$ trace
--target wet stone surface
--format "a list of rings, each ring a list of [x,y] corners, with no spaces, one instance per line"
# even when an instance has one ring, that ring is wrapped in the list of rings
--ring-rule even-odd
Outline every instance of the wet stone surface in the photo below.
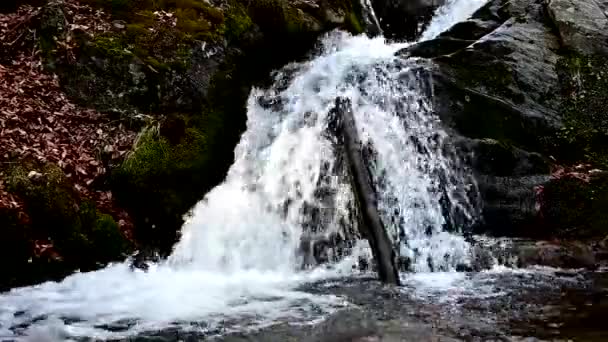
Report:
[[[310,293],[341,296],[351,304],[329,316],[318,318],[314,324],[292,324],[288,322],[279,322],[256,331],[226,334],[219,330],[200,330],[201,332],[182,332],[178,329],[165,331],[133,338],[128,341],[196,341],[205,340],[230,342],[257,341],[356,342],[397,341],[608,341],[608,328],[605,324],[605,318],[608,313],[608,272],[594,272],[560,271],[540,268],[531,270],[471,273],[414,275],[404,278],[404,286],[397,288],[382,285],[374,279],[365,277],[341,279],[306,285],[302,290]]]

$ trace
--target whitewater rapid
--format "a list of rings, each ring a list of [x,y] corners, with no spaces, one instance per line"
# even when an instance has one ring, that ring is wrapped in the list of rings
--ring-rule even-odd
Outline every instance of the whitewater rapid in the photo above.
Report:
[[[462,187],[469,186],[458,171],[458,162],[441,151],[445,135],[432,111],[431,102],[414,72],[417,64],[396,58],[394,54],[408,43],[389,44],[384,39],[334,32],[323,38],[318,55],[306,62],[290,65],[276,75],[277,83],[269,89],[253,89],[247,104],[247,129],[235,151],[235,161],[223,183],[211,191],[193,210],[182,230],[182,237],[168,260],[150,266],[149,271],[131,270],[128,263],[111,265],[100,271],[75,274],[58,283],[52,282],[13,290],[0,296],[0,339],[17,337],[33,341],[68,340],[75,337],[117,338],[175,326],[185,329],[242,329],[279,321],[302,322],[318,319],[347,305],[340,297],[314,295],[296,290],[298,284],[351,274],[360,257],[370,256],[364,242],[359,241],[347,256],[332,259],[332,263],[303,271],[300,243],[303,236],[350,238],[349,228],[357,225],[353,218],[354,200],[347,176],[337,157],[335,138],[330,135],[330,113],[338,96],[350,98],[362,142],[371,148],[370,170],[378,188],[383,218],[402,256],[411,258],[413,271],[452,270],[459,264],[468,262],[468,244],[459,234],[444,232],[442,228],[448,223],[440,204],[442,195],[450,200],[450,209],[471,215],[472,209],[456,197]],[[453,0],[440,9],[421,39],[429,39],[470,15],[485,2],[480,0]],[[438,175],[457,182],[441,185]]]

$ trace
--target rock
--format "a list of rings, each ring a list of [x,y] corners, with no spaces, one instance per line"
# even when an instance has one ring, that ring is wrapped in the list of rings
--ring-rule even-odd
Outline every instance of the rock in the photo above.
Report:
[[[483,233],[502,236],[528,236],[536,230],[530,228],[535,226],[538,222],[538,209],[537,186],[548,181],[550,168],[548,160],[538,153],[529,152],[518,148],[510,144],[491,139],[470,139],[460,142],[460,149],[471,156],[468,162],[475,172],[478,188],[482,195],[483,203],[482,215],[485,219],[472,229],[477,233]]]
[[[431,19],[435,10],[445,2],[444,0],[372,0],[372,5],[378,18],[385,37],[392,39],[412,41],[422,33],[424,29]]]
[[[121,30],[125,29],[127,24],[126,23],[124,20],[114,20],[112,23],[113,27],[119,30]]]
[[[608,214],[605,209],[608,205],[608,173],[604,172],[599,173],[579,172],[568,172],[552,179],[541,188],[539,203],[546,235],[553,236],[584,238],[603,238],[608,232]]]
[[[537,265],[568,269],[579,268],[593,269],[597,268],[597,261],[593,250],[588,244],[579,242],[541,242],[522,244],[516,247],[518,262],[518,267],[524,267]]]
[[[558,95],[562,86],[557,70],[561,43],[545,14],[545,3],[541,0],[530,1],[518,0],[492,0],[476,11],[469,20],[457,24],[434,39],[414,45],[398,53],[406,58],[410,56],[431,58],[435,66],[429,71],[433,82],[434,108],[460,146],[476,176],[483,203],[483,222],[474,229],[480,232],[510,235],[527,234],[538,221],[536,189],[550,179],[547,143],[564,126],[561,110],[562,98]]]
[[[43,175],[43,174],[38,172],[34,170],[33,170],[28,173],[28,178],[35,180],[39,179],[44,176]]]
[[[528,239],[493,239],[481,238],[475,242],[473,263],[476,270],[481,270],[489,268],[495,264],[513,267],[546,266],[567,269],[575,269],[582,268],[594,270],[600,265],[602,248],[597,248],[596,244],[590,241],[566,240],[537,241]]]
[[[39,27],[39,44],[40,48],[47,56],[47,63],[50,68],[55,68],[56,58],[54,48],[57,41],[63,41],[67,34],[67,28],[68,22],[63,10],[62,3],[55,1],[49,1],[41,10]]]
[[[548,0],[548,12],[556,26],[558,30],[564,46],[572,49],[578,52],[589,55],[598,54],[608,55],[608,15],[605,10],[606,2],[602,1],[598,2],[594,0],[585,1],[573,0]],[[604,7],[600,7],[600,2]]]
[[[603,71],[608,63],[605,56],[608,33],[605,14],[606,2],[567,0],[535,1],[513,0],[492,0],[479,9],[468,20],[458,23],[434,39],[415,44],[399,52],[400,56],[430,58],[436,66],[429,71],[432,80],[435,110],[451,131],[455,144],[460,147],[476,177],[483,204],[483,221],[474,228],[475,232],[503,236],[549,237],[566,235],[580,237],[605,234],[599,227],[605,219],[599,204],[607,195],[597,176],[591,183],[576,177],[557,178],[551,175],[552,164],[590,161],[601,167],[608,165],[606,117],[603,107],[608,96]]]
[[[485,175],[501,177],[520,177],[524,176],[548,174],[550,171],[550,164],[548,159],[539,153],[526,151],[515,146],[510,143],[489,138],[483,139],[468,139],[460,143],[466,145],[466,147],[462,146],[462,150],[470,151],[473,155],[471,163],[474,169],[481,174]]]

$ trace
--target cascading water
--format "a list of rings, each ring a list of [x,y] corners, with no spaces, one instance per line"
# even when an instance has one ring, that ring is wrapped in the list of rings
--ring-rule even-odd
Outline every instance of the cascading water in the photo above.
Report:
[[[307,294],[293,289],[299,284],[330,276],[347,275],[360,253],[369,253],[357,236],[356,207],[330,114],[338,97],[350,98],[361,139],[370,162],[369,168],[378,192],[380,211],[401,255],[408,258],[414,271],[450,270],[462,263],[467,263],[468,245],[460,235],[443,231],[455,215],[468,219],[473,210],[461,194],[468,183],[443,142],[445,134],[432,112],[428,82],[418,76],[419,62],[414,60],[401,60],[393,55],[405,44],[386,44],[382,38],[372,39],[335,32],[324,38],[318,55],[307,62],[288,66],[276,76],[276,85],[268,90],[253,90],[247,104],[248,116],[247,129],[235,151],[236,158],[224,183],[215,188],[194,209],[183,229],[183,237],[168,260],[150,267],[147,272],[132,271],[127,264],[112,265],[100,271],[73,275],[61,282],[16,289],[0,296],[0,337],[29,336],[34,340],[43,336],[64,340],[70,336],[117,337],[175,326],[185,329],[211,329],[218,324],[255,326],[276,320],[296,321],[320,317],[345,304],[340,298]],[[447,3],[430,25],[427,32],[440,32],[455,22],[466,18],[484,2],[480,0],[454,0]],[[312,248],[301,241],[327,241],[332,245],[324,259],[334,262],[304,271]],[[206,322],[204,327],[190,322]]]

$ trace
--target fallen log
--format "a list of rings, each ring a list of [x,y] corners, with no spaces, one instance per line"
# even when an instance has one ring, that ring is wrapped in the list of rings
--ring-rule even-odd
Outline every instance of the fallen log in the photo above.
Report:
[[[366,236],[370,244],[376,262],[380,280],[389,284],[399,285],[400,281],[393,246],[378,212],[376,194],[372,184],[370,175],[361,152],[361,143],[359,139],[350,101],[342,98],[337,98],[334,112],[339,123],[338,128],[338,134],[342,136],[347,159],[350,171],[352,184],[357,200]]]

